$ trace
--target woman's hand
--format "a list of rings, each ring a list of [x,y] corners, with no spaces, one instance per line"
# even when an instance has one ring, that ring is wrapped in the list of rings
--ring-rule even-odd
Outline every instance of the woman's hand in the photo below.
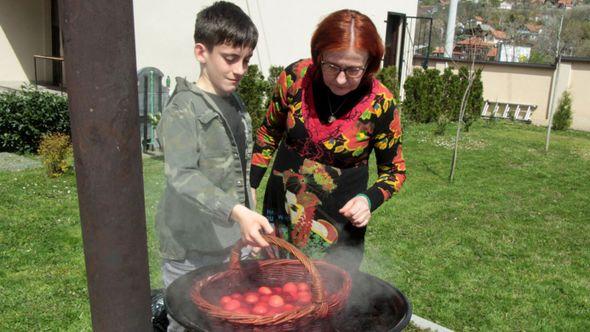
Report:
[[[242,238],[246,244],[255,247],[266,247],[269,245],[267,241],[262,238],[261,232],[268,234],[272,234],[274,230],[266,218],[260,214],[247,208],[247,207],[237,204],[232,210],[230,217],[234,220],[239,223],[241,231]]]
[[[346,203],[339,211],[342,215],[349,219],[350,222],[356,227],[363,227],[367,225],[371,217],[370,205],[366,197],[362,196],[355,196]]]

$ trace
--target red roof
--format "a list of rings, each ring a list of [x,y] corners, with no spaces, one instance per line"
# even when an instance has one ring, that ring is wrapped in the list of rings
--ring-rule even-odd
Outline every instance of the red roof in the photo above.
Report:
[[[525,25],[528,31],[532,32],[537,33],[540,31],[543,26],[542,25],[532,24],[530,23]]]
[[[477,46],[487,47],[492,46],[495,44],[484,41],[481,37],[472,37],[458,42],[457,41],[457,45]]]
[[[507,39],[507,35],[504,31],[498,30],[492,30],[492,35],[497,39]]]
[[[573,0],[558,0],[558,5],[562,5],[568,7],[573,7]]]

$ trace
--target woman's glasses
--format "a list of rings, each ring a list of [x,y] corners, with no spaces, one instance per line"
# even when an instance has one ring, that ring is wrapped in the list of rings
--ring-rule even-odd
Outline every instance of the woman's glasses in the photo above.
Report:
[[[344,72],[347,78],[357,78],[361,77],[364,72],[366,68],[364,67],[347,67],[343,68],[335,64],[325,61],[321,61],[322,70],[327,74],[335,76],[339,75],[340,72]]]

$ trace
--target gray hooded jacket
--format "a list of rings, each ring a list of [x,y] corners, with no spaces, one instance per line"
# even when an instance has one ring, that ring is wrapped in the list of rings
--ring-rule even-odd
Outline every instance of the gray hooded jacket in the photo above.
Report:
[[[220,252],[232,246],[240,237],[240,226],[230,219],[231,210],[237,204],[245,204],[247,194],[249,202],[253,202],[249,188],[249,167],[246,167],[246,183],[244,177],[235,139],[221,111],[209,96],[195,85],[177,77],[175,91],[163,113],[157,129],[158,138],[164,150],[166,183],[165,191],[161,199],[156,217],[156,227],[158,232],[162,257],[169,259],[184,259],[189,252]],[[240,106],[239,112],[244,123],[247,149],[246,154],[246,165],[250,164],[251,153],[253,145],[251,119],[238,96],[233,94]]]

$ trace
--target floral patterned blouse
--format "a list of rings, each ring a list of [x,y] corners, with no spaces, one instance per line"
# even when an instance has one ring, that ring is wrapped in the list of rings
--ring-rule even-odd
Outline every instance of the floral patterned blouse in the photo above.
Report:
[[[321,121],[321,112],[316,111],[312,87],[314,75],[320,74],[310,58],[290,65],[279,75],[271,102],[265,118],[257,133],[252,159],[251,186],[257,188],[280,142],[284,138],[286,143],[295,148],[301,157],[339,168],[346,168],[367,165],[371,150],[375,150],[378,175],[377,181],[363,193],[369,198],[372,211],[391,197],[393,193],[399,191],[405,179],[405,163],[402,153],[402,132],[399,113],[393,94],[380,82],[373,77],[369,93],[364,96],[347,112],[339,116],[334,122]]]

